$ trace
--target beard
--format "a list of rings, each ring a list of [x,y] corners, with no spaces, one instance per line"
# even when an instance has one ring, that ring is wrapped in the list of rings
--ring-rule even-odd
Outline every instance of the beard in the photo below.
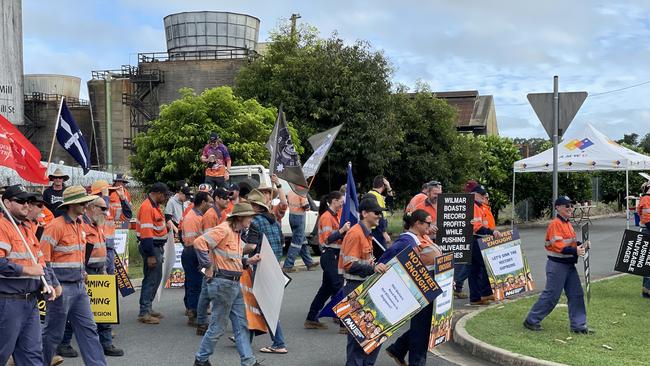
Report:
[[[93,215],[92,220],[99,226],[101,226],[105,224],[106,217],[103,214]]]

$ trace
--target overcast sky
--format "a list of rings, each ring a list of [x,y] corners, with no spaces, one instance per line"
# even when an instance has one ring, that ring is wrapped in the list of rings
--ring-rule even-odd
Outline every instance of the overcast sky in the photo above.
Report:
[[[93,70],[118,69],[124,64],[135,64],[137,52],[166,51],[163,16],[180,11],[209,10],[240,12],[258,17],[261,21],[260,40],[266,40],[269,31],[276,27],[279,20],[299,12],[303,18],[299,20],[316,26],[325,38],[335,31],[346,41],[367,40],[377,49],[384,51],[395,69],[393,82],[414,86],[417,80],[426,81],[435,91],[478,90],[481,95],[494,94],[500,134],[512,137],[546,137],[545,133],[526,99],[527,92],[552,92],[552,76],[560,75],[560,91],[587,91],[590,95],[570,128],[589,122],[612,138],[619,139],[625,133],[635,132],[642,136],[650,132],[650,83],[630,88],[650,80],[650,2],[620,0],[615,2],[582,0],[564,1],[471,1],[467,0],[427,1],[310,1],[126,0],[105,1],[91,0],[65,0],[51,1],[23,0],[24,59],[25,73],[58,73],[82,77],[82,99],[87,96],[85,83]]]

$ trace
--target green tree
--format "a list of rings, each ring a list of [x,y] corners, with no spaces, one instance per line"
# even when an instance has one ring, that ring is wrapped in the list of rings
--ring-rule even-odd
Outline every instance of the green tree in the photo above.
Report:
[[[470,171],[474,170],[478,160],[478,155],[472,154],[469,140],[462,137],[456,132],[455,123],[457,116],[456,109],[448,105],[444,100],[436,98],[425,84],[419,84],[414,93],[408,93],[405,87],[400,87],[391,98],[391,118],[395,120],[395,125],[402,128],[404,135],[404,141],[399,150],[400,155],[399,164],[395,164],[385,173],[392,178],[391,184],[396,188],[398,201],[403,202],[411,198],[415,193],[419,192],[421,184],[434,179],[440,181],[447,191],[456,191],[467,179]]]
[[[353,161],[356,181],[368,183],[374,175],[386,172],[397,159],[403,134],[390,115],[390,78],[392,70],[388,61],[381,52],[373,50],[368,43],[359,41],[353,44],[347,44],[335,34],[326,39],[319,38],[315,28],[302,25],[292,38],[289,23],[285,23],[271,34],[267,50],[264,56],[242,68],[236,78],[235,92],[244,98],[254,98],[266,105],[278,106],[282,103],[288,119],[297,128],[300,138],[304,140],[313,134],[343,123],[343,128],[329,153],[327,165],[332,168],[331,189],[345,182],[345,170],[348,161]],[[317,179],[316,184],[322,193],[328,189],[327,180]],[[308,146],[304,158],[313,151]]]
[[[638,148],[639,146],[642,150],[642,153],[646,154],[650,154],[650,133],[647,133],[642,139],[639,143]]]
[[[276,119],[278,109],[262,107],[256,100],[245,100],[234,95],[230,87],[220,87],[207,90],[197,96],[192,89],[186,88],[180,90],[182,97],[168,105],[162,105],[159,118],[151,122],[147,132],[139,135],[134,139],[135,153],[131,156],[132,172],[135,178],[145,184],[161,181],[171,183],[183,178],[194,184],[202,182],[205,165],[200,160],[201,152],[207,141],[211,132],[217,132],[229,150],[234,165],[259,164],[268,166],[269,154],[265,146]],[[294,129],[292,133],[298,151],[302,151]]]
[[[624,134],[624,138],[617,141],[620,145],[621,143],[633,146],[637,146],[638,145],[638,141],[639,135],[636,133],[633,133],[629,134]]]

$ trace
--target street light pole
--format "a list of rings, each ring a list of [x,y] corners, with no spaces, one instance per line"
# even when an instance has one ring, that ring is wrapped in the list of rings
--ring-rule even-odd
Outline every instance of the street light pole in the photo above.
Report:
[[[552,201],[553,211],[553,217],[557,216],[556,215],[555,206],[555,202],[558,197],[558,161],[559,123],[559,97],[558,76],[556,75],[553,80],[553,141],[553,162],[552,185],[552,192],[553,196]]]

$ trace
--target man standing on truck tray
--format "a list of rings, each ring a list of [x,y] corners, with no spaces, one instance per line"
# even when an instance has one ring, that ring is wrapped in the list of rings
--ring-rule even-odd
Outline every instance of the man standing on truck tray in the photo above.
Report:
[[[201,161],[207,165],[205,171],[205,183],[210,184],[213,188],[225,186],[225,182],[229,180],[229,173],[231,166],[231,160],[229,152],[226,146],[222,142],[216,132],[211,132],[209,143],[202,149]]]
[[[306,214],[310,206],[307,198],[299,195],[290,188],[287,198],[289,209],[289,218],[292,234],[291,243],[283,265],[283,271],[287,273],[293,272],[297,271],[294,267],[295,259],[299,253],[307,269],[310,270],[317,267],[319,263],[313,260],[310,253],[310,249],[305,236]]]

